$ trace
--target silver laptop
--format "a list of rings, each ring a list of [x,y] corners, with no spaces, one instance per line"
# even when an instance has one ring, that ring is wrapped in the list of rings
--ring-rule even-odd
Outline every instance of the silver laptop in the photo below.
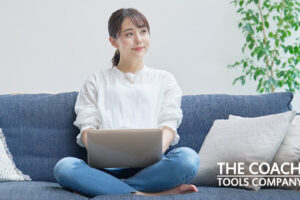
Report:
[[[162,129],[114,129],[112,130],[92,130],[88,131],[87,137],[87,141],[88,163],[91,167],[96,168],[121,168],[126,167],[130,168],[141,167],[145,167],[150,165],[160,160],[162,156]]]

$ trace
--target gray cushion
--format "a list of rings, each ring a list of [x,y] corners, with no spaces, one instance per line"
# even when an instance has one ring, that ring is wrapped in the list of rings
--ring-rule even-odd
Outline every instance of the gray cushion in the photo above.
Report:
[[[64,200],[62,199],[71,200],[80,200],[89,199],[85,197],[65,190],[64,190],[56,183],[48,182],[31,181],[27,182],[1,182],[0,185],[0,199],[3,200]]]
[[[295,116],[296,112],[295,110],[287,112],[252,118],[247,118],[224,120],[216,120],[209,132],[199,152],[199,156],[201,161],[197,175],[192,182],[197,185],[201,185],[218,186],[217,176],[220,170],[217,163],[224,162],[228,162],[232,167],[232,163],[241,162],[245,164],[243,172],[247,175],[252,175],[247,172],[248,165],[255,161],[259,163],[264,162],[271,164],[272,161],[280,145],[289,129],[290,124]],[[247,187],[257,190],[261,187],[252,186],[252,180],[249,180],[249,185],[244,187]],[[241,174],[232,174],[236,176]]]
[[[293,120],[286,135],[279,148],[273,160],[273,163],[275,163],[280,166],[281,164],[285,162],[294,163],[296,167],[300,159],[300,116],[296,115]],[[292,189],[299,190],[300,186],[280,186],[277,188],[288,189]],[[240,119],[243,118],[239,116],[229,115],[229,119]],[[292,171],[290,165],[284,167],[285,172],[286,171]],[[298,175],[298,170],[295,169],[293,172],[294,175]],[[274,175],[278,173],[273,173]]]

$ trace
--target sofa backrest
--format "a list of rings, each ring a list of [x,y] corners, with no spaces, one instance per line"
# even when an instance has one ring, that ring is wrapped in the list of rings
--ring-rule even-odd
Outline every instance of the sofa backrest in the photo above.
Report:
[[[53,173],[53,169],[58,160],[67,156],[73,156],[82,159],[86,161],[86,150],[76,144],[76,137],[79,131],[73,124],[76,117],[74,110],[74,106],[78,92],[67,92],[69,93],[51,94],[30,94],[8,95],[0,95],[0,125],[6,138],[7,144],[9,149],[12,154],[17,167],[24,173],[30,176],[33,180],[40,181],[55,181]],[[252,117],[283,112],[291,110],[291,102],[294,94],[288,92],[257,95],[228,95],[224,94],[196,95],[191,95],[183,96],[182,100],[183,120],[178,130],[181,139],[177,145],[171,147],[169,150],[182,146],[187,146],[192,148],[198,152],[203,142],[205,137],[213,123],[217,119],[227,119],[229,114],[237,115],[247,117]]]

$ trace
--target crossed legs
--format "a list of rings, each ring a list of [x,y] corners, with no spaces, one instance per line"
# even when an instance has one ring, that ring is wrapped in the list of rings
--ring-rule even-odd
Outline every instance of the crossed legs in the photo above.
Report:
[[[63,188],[81,193],[82,194],[93,197],[93,196],[109,194],[126,194],[131,193],[145,195],[161,195],[173,193],[184,193],[198,191],[196,187],[188,184],[196,174],[199,166],[199,157],[195,151],[187,147],[179,147],[171,151],[158,162],[145,168],[107,168],[100,170],[88,166],[83,160],[72,157],[67,157],[60,160],[56,165],[54,169],[54,175],[57,181]]]

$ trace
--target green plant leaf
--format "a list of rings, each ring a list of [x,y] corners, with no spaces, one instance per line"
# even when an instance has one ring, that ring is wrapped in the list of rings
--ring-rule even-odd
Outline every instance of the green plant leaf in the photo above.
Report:
[[[241,76],[240,76],[234,79],[233,84],[233,85],[238,81],[240,80],[242,85],[246,84],[245,83],[245,76],[243,75]]]
[[[266,28],[269,28],[269,24],[266,20],[265,23]]]
[[[240,7],[243,6],[244,1],[242,0],[239,2]]]
[[[264,52],[263,51],[259,51],[259,53],[257,55],[257,59],[260,60],[260,59],[264,54]]]
[[[264,88],[261,88],[259,92],[262,93],[264,92]]]
[[[293,54],[294,51],[293,47],[289,45],[287,48],[290,54]]]
[[[253,56],[257,54],[262,50],[261,46],[256,47],[253,51],[252,50],[251,56]]]
[[[251,43],[248,45],[249,49],[252,49],[254,45],[254,43]]]
[[[246,23],[245,28],[249,33],[254,33],[254,32],[250,23]]]
[[[284,52],[285,53],[289,50],[283,45],[279,45],[283,48]]]
[[[255,23],[259,23],[258,17],[257,17],[254,15],[252,15],[252,18]]]
[[[287,32],[286,34],[285,30],[279,29],[278,32],[282,34],[282,37],[286,37],[287,36]]]
[[[274,37],[274,34],[271,32],[269,32],[268,36],[272,38]]]
[[[263,75],[262,74],[260,70],[256,70],[254,74],[254,80],[256,80],[259,75]]]
[[[279,73],[276,73],[277,78],[283,77],[285,73],[284,71],[280,71]]]
[[[239,12],[243,11],[243,8],[239,8],[237,11],[237,13],[241,13]]]

